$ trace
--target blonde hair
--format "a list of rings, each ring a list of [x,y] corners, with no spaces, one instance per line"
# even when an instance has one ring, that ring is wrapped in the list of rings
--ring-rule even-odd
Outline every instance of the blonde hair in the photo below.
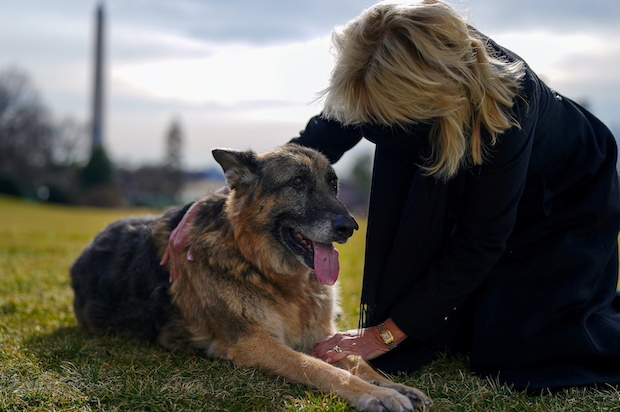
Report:
[[[337,120],[346,125],[373,123],[403,127],[410,123],[432,122],[430,162],[423,166],[426,173],[446,180],[454,176],[464,163],[482,164],[486,146],[481,136],[481,128],[488,133],[491,145],[495,144],[497,136],[512,126],[519,126],[511,114],[514,98],[518,95],[524,72],[523,62],[513,63],[494,57],[476,31],[470,28],[459,14],[446,4],[436,0],[427,0],[417,4],[398,4],[380,3],[367,10],[351,22],[341,31],[335,31],[333,37],[336,59],[329,86],[320,94],[325,98],[324,117]]]

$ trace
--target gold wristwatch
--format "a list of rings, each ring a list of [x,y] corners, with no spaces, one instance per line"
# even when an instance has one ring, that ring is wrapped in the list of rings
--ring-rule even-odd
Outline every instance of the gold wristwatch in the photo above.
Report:
[[[380,337],[383,342],[387,345],[390,350],[392,350],[396,348],[395,340],[393,335],[383,322],[378,324],[379,334]]]

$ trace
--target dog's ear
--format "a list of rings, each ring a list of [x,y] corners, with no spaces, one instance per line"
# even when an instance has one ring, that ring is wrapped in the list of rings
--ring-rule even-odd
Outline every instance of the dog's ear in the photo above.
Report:
[[[231,189],[235,189],[240,184],[248,183],[256,176],[258,161],[254,152],[250,151],[244,151],[244,152],[227,149],[213,149],[212,154],[215,160],[219,163],[223,170],[228,185]]]

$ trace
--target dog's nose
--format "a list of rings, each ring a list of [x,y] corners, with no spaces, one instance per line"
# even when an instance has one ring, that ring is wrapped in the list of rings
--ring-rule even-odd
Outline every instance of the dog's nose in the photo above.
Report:
[[[338,235],[345,237],[351,237],[354,231],[360,229],[357,223],[353,217],[349,215],[336,215],[332,220],[332,227]]]

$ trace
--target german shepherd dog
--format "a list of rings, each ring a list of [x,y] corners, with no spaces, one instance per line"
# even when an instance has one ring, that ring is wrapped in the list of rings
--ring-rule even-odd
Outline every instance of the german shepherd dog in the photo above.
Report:
[[[212,154],[223,169],[230,190],[229,194],[215,194],[200,200],[200,209],[186,236],[194,261],[183,260],[178,279],[170,284],[168,268],[159,265],[171,233],[190,206],[171,211],[160,217],[129,218],[113,223],[99,234],[72,266],[71,275],[75,295],[74,308],[79,323],[94,334],[118,333],[157,342],[167,348],[194,347],[210,357],[226,358],[246,367],[255,367],[295,382],[311,385],[346,398],[356,409],[372,411],[425,411],[431,401],[417,389],[394,383],[376,372],[361,358],[349,356],[335,366],[308,355],[317,342],[335,333],[335,316],[338,310],[334,285],[338,275],[338,255],[331,243],[345,243],[359,226],[337,197],[337,177],[327,159],[316,151],[291,143],[262,154],[215,149]]]

